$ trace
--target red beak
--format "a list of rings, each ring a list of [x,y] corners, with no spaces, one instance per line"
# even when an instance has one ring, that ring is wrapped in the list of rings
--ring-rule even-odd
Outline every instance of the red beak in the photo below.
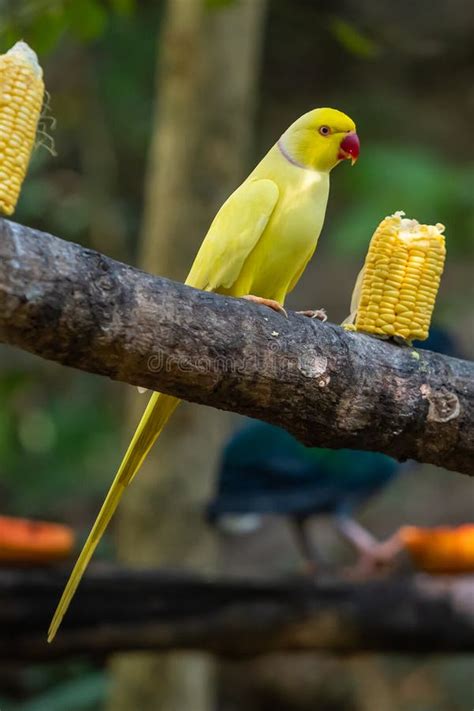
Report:
[[[350,159],[353,165],[359,157],[360,147],[360,142],[357,133],[354,131],[347,133],[341,142],[338,156],[339,160]]]

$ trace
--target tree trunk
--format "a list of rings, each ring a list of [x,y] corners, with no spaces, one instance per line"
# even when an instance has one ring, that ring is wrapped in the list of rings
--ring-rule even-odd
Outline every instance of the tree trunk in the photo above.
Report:
[[[218,207],[243,178],[249,167],[248,160],[252,131],[265,0],[238,0],[222,7],[208,8],[206,0],[168,0],[159,47],[157,82],[157,103],[150,153],[140,254],[140,264],[148,270],[184,281],[197,250]],[[229,415],[183,403],[178,409],[121,508],[118,536],[120,558],[133,564],[180,565],[209,571],[215,568],[215,553],[212,536],[204,521],[203,513],[215,468],[215,456],[228,428]],[[204,654],[126,654],[112,663],[113,685],[109,708],[115,710],[206,711],[212,708],[214,692],[213,665]],[[130,436],[145,405],[145,396],[132,395],[131,400]]]

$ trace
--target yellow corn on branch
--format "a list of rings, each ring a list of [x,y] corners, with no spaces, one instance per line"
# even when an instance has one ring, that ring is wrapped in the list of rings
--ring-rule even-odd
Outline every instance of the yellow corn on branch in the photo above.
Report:
[[[35,53],[25,42],[19,41],[9,51],[0,56],[0,211],[9,216],[14,211],[28,166],[35,140],[38,122],[41,112],[44,92],[43,73]]]
[[[415,220],[405,218],[402,211],[383,219],[372,237],[365,263],[356,283],[351,304],[351,316],[345,321],[346,328],[387,337],[397,337],[409,342],[413,339],[423,340],[428,337],[431,318],[444,266],[446,250],[443,225],[424,225]]]

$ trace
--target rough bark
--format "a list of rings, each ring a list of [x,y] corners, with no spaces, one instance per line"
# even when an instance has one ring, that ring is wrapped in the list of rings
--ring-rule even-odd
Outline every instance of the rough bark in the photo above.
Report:
[[[0,224],[0,340],[61,363],[212,406],[253,416],[283,426],[307,445],[366,449],[384,452],[398,458],[429,462],[472,475],[474,456],[474,363],[401,347],[292,314],[288,318],[242,300],[201,292],[162,278],[155,277],[68,242],[4,220]]]
[[[86,577],[54,643],[48,646],[45,637],[50,615],[66,577],[58,570],[0,570],[0,659],[26,659],[43,660],[81,654],[106,654],[120,650],[161,650],[184,649],[203,650],[231,657],[244,657],[282,650],[321,650],[339,653],[371,651],[422,653],[474,651],[474,581],[473,577],[435,578],[424,575],[353,583],[337,580],[296,580],[263,582],[234,580],[211,580],[189,574],[146,570],[92,568]]]

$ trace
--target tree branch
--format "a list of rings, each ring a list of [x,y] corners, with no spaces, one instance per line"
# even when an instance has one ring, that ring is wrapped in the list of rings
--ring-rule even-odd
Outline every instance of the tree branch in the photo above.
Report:
[[[185,399],[252,416],[283,426],[307,445],[365,449],[384,452],[402,460],[410,458],[473,475],[474,454],[474,363],[405,348],[290,313],[288,320],[269,309],[240,300],[199,291],[121,264],[103,255],[30,228],[0,220],[0,340],[61,363],[118,380],[166,392]]]
[[[230,656],[249,656],[281,650],[323,650],[341,653],[367,650],[414,653],[474,651],[474,578],[437,579],[422,575],[412,578],[388,579],[354,584],[340,581],[270,581],[208,580],[192,574],[110,568],[100,571],[93,567],[85,578],[53,644],[48,646],[45,636],[50,617],[67,576],[56,570],[0,570],[0,660],[43,660],[81,654],[102,654],[120,651],[190,649],[214,652]]]

